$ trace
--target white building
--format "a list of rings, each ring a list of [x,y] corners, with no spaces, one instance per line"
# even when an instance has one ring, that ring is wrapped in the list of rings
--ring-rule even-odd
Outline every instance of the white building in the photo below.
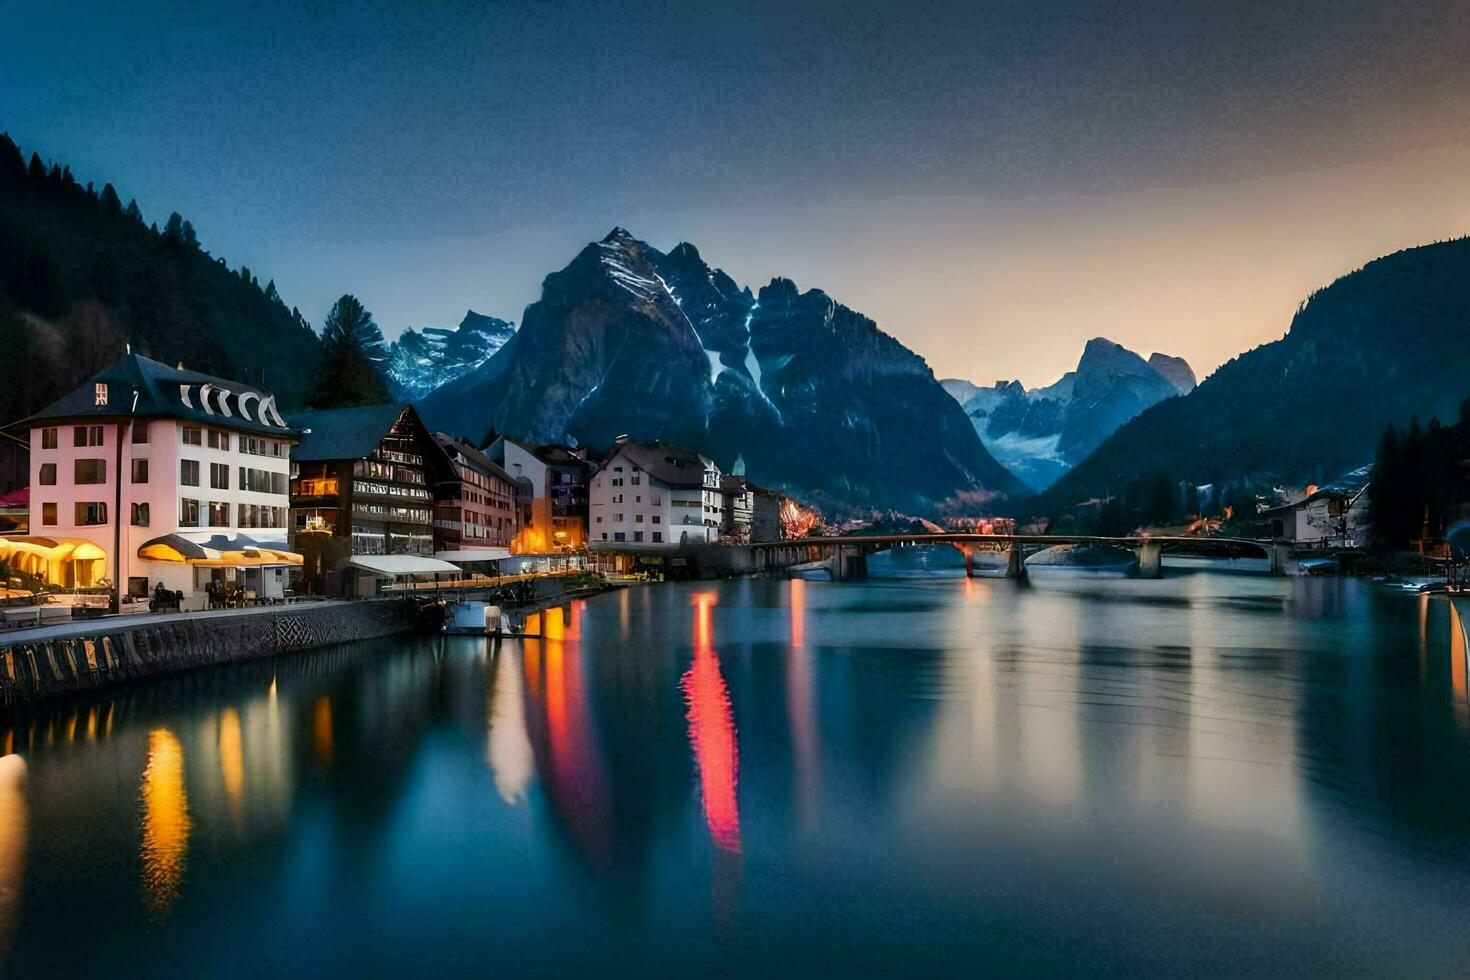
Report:
[[[1296,498],[1278,506],[1261,511],[1259,517],[1270,521],[1271,535],[1274,539],[1290,541],[1300,545],[1340,548],[1360,548],[1366,546],[1371,528],[1369,513],[1369,486],[1372,470],[1371,463],[1352,471],[1325,485],[1307,487]]]
[[[184,594],[184,608],[199,608],[208,582],[232,582],[239,592],[272,599],[283,595],[288,568],[301,560],[286,550],[289,455],[295,436],[275,407],[274,397],[256,388],[131,355],[12,429],[30,433],[30,507],[28,535],[0,538],[0,556],[57,590],[99,590],[116,581],[124,597],[146,598],[158,584]]]
[[[589,546],[592,550],[627,552],[673,550],[684,544],[717,543],[723,516],[721,473],[712,461],[693,451],[659,442],[647,443],[620,441],[592,478],[589,493]]]

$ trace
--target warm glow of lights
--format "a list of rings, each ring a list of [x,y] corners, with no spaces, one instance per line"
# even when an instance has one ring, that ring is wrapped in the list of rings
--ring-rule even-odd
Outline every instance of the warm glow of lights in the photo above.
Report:
[[[821,521],[821,516],[817,511],[804,509],[794,501],[788,498],[782,501],[778,516],[783,538],[789,539],[807,537]]]
[[[334,738],[331,701],[329,697],[323,696],[315,700],[313,707],[313,747],[316,758],[322,765],[328,765],[333,761],[334,751]]]
[[[27,766],[23,758],[17,755],[7,755],[0,759],[0,958],[9,953],[19,919],[21,895],[28,849],[28,814],[25,796]]]
[[[794,648],[804,647],[805,590],[806,584],[803,579],[794,579],[790,581],[789,596],[790,644]]]
[[[168,729],[156,729],[150,732],[148,761],[142,775],[141,792],[142,814],[140,851],[144,899],[151,913],[157,917],[164,916],[179,896],[192,826],[185,787],[183,750],[178,738]]]
[[[1467,670],[1470,666],[1467,662],[1467,647],[1464,624],[1453,601],[1450,601],[1450,659],[1452,698],[1455,713],[1462,727],[1470,726],[1470,690],[1467,690]]]
[[[512,805],[523,799],[534,772],[534,756],[526,725],[520,658],[510,653],[503,653],[497,656],[488,709],[487,762],[492,771],[497,792],[505,803]]]
[[[681,680],[688,710],[689,737],[699,769],[702,804],[706,823],[717,847],[730,852],[740,852],[741,844],[737,793],[738,771],[738,746],[731,702],[713,645],[712,630],[712,608],[716,601],[714,593],[700,593],[694,597],[695,612],[693,625],[694,661]]]
[[[238,824],[242,814],[244,769],[241,727],[239,713],[233,708],[226,708],[221,714],[219,722],[218,743],[221,771],[231,812]]]

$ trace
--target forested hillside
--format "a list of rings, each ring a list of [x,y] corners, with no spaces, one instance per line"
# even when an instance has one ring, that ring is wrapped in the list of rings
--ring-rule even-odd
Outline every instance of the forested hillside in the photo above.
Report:
[[[1024,509],[1035,514],[1056,514],[1079,501],[1116,494],[1131,484],[1162,480],[1190,485],[1248,483],[1259,486],[1298,485],[1328,479],[1370,461],[1385,425],[1407,423],[1412,416],[1453,418],[1470,385],[1470,240],[1464,238],[1405,250],[1380,258],[1318,290],[1299,308],[1285,337],[1242,354],[1220,368],[1188,395],[1159,403],[1123,426],[1082,463]]]
[[[78,182],[67,167],[31,155],[28,164],[14,141],[0,134],[0,358],[6,366],[6,383],[0,386],[0,424],[12,422],[40,408],[123,355],[128,342],[138,353],[205,372],[265,385],[288,408],[304,400],[320,355],[320,343],[307,322],[280,298],[272,281],[263,286],[244,266],[235,271],[203,249],[190,223],[175,212],[159,224],[148,222],[135,202],[125,203],[113,186]]]

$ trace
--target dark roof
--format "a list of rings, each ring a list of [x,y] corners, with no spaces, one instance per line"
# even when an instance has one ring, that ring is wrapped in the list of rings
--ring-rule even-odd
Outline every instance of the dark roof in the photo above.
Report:
[[[1257,515],[1269,515],[1293,510],[1315,501],[1325,498],[1354,501],[1366,490],[1371,478],[1373,464],[1368,464],[1340,476],[1327,484],[1319,485],[1315,491],[1299,500],[1260,510]]]
[[[561,444],[544,444],[531,450],[532,454],[544,463],[551,465],[588,465],[588,460],[584,454],[568,446]]]
[[[276,407],[274,396],[257,387],[170,366],[136,354],[130,354],[44,409],[9,428],[30,429],[53,421],[135,417],[148,418],[177,418],[214,426],[290,438],[294,436]],[[98,385],[106,385],[106,404],[98,404]],[[133,406],[133,394],[137,394],[137,406]]]
[[[501,466],[472,444],[459,437],[436,431],[433,435],[437,443],[451,454],[457,452],[466,457],[472,465],[513,485],[517,480]]]
[[[292,461],[313,461],[361,459],[371,455],[405,410],[412,411],[412,407],[401,403],[389,403],[376,405],[311,411],[294,414],[289,421],[300,433],[300,442],[291,452]]]
[[[721,476],[720,485],[721,491],[727,493],[734,493],[743,492],[748,489],[747,483],[744,477],[739,475],[725,474]]]
[[[693,450],[661,442],[645,443],[629,441],[614,447],[604,464],[610,463],[620,454],[653,477],[671,486],[702,487],[704,471],[707,461],[703,456]]]

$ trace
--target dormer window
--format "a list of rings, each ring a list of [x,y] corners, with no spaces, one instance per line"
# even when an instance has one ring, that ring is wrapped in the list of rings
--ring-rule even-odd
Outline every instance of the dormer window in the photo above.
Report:
[[[108,405],[108,385],[105,383],[97,383],[94,387],[94,405],[104,407]]]

